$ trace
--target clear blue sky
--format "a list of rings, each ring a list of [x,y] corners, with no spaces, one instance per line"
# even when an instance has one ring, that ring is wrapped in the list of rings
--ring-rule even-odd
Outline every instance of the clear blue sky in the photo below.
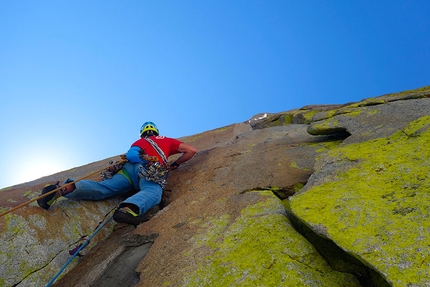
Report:
[[[430,1],[409,0],[355,1],[224,0],[126,1],[19,1],[6,0],[0,2],[0,188],[16,184],[124,153],[137,138],[141,123],[150,120],[157,124],[162,134],[172,137],[186,136],[244,121],[261,112],[277,113],[312,104],[346,103],[384,94],[430,85]]]

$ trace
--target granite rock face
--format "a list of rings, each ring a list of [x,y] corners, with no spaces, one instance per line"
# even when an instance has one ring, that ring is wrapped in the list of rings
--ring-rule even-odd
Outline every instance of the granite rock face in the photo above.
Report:
[[[151,219],[135,228],[110,222],[85,250],[83,258],[76,258],[55,282],[57,286],[430,286],[430,251],[429,196],[430,87],[425,87],[417,90],[388,95],[340,105],[315,105],[275,114],[261,113],[246,121],[180,139],[197,147],[199,151],[194,158],[170,174],[163,203],[150,212]],[[102,202],[58,200],[47,212],[32,204],[0,218],[1,235],[0,270],[0,286],[44,286],[70,258],[68,252],[81,236],[90,234],[107,219],[121,198],[114,198]],[[38,195],[43,185],[55,179],[60,180],[71,175],[77,178],[106,164],[106,160],[51,176],[34,182],[0,191],[1,206],[3,211]]]
[[[0,273],[0,286],[45,286],[70,258],[69,251],[75,248],[80,242],[81,237],[90,235],[109,215],[114,207],[119,203],[119,198],[113,198],[109,200],[98,202],[85,201],[80,202],[60,198],[46,211],[33,202],[19,209],[0,217]],[[110,159],[91,164],[75,169],[49,176],[30,182],[0,190],[0,212],[4,212],[37,197],[45,185],[65,180],[68,176],[78,179],[90,174],[89,179],[100,180],[100,174],[93,172],[107,165]],[[114,226],[113,222],[109,222],[91,241],[87,248],[82,251],[83,254],[110,235]],[[78,260],[74,260],[64,272],[71,270]]]
[[[48,212],[33,204],[8,214],[3,217],[0,222],[1,233],[0,238],[1,249],[0,254],[0,286],[45,286],[55,274],[70,257],[69,250],[75,248],[81,237],[91,234],[94,230],[111,210],[115,200],[106,201],[95,205],[89,202],[78,203],[66,200],[59,200],[56,207],[52,207]],[[113,224],[109,223],[91,242],[89,247],[106,238],[111,232]],[[74,261],[67,269],[68,271],[78,262]]]
[[[312,175],[305,188],[289,200],[293,214],[318,234],[333,241],[344,250],[382,275],[391,286],[430,286],[430,246],[430,224],[428,220],[430,196],[430,148],[430,98],[421,98],[385,103],[377,106],[353,108],[344,113],[321,119],[309,126],[314,134],[327,134],[327,130],[343,129],[352,134],[342,144],[321,156],[316,163],[316,172]]]

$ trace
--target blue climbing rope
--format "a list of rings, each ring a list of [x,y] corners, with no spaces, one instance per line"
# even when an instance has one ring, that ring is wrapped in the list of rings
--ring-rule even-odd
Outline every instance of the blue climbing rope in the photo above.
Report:
[[[65,269],[79,253],[82,249],[88,245],[90,241],[106,224],[112,220],[113,216],[110,216],[108,220],[106,221],[100,226],[95,231],[79,248],[73,255],[66,263],[62,268],[50,281],[46,286],[47,287],[51,286],[53,283],[61,274]]]

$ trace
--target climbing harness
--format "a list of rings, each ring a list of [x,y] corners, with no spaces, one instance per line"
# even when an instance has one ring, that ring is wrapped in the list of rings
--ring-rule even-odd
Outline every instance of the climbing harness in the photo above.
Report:
[[[164,188],[168,182],[166,181],[169,171],[168,167],[167,159],[164,153],[154,141],[149,138],[145,137],[144,138],[156,151],[162,159],[164,164],[161,164],[155,156],[156,161],[150,160],[147,164],[139,166],[139,176],[146,179],[146,180],[155,182],[159,184]],[[141,158],[147,155],[140,155]],[[149,158],[153,158],[155,157],[151,157]]]
[[[0,213],[0,217],[1,217],[16,210],[25,206],[33,202],[50,195],[65,187],[74,183],[92,176],[105,170],[106,170],[106,166],[105,168],[98,170],[78,179],[74,181],[65,184],[48,192],[41,195],[37,197],[32,199],[4,212]],[[124,162],[127,160],[122,160],[117,163],[118,164],[122,162],[126,163]]]
[[[166,179],[169,171],[163,166],[158,162],[156,163],[152,163],[144,166],[142,165],[139,166],[139,175],[141,178],[145,178],[147,181],[151,181],[155,182],[159,184],[164,188],[165,187],[167,183]]]
[[[166,157],[164,153],[161,149],[152,139],[145,137],[144,138],[147,142],[151,144],[151,145],[157,152],[161,157],[163,161],[164,165],[168,166],[167,158]]]
[[[85,240],[84,243],[80,244],[78,248],[76,250],[74,249],[68,252],[72,255],[72,256],[65,264],[60,270],[49,282],[46,286],[47,287],[51,286],[53,283],[61,274],[72,261],[76,256],[81,256],[79,252],[89,244],[91,239],[106,225],[112,220],[113,216],[110,216],[103,224],[96,229],[94,233]],[[71,253],[73,250],[73,255]]]

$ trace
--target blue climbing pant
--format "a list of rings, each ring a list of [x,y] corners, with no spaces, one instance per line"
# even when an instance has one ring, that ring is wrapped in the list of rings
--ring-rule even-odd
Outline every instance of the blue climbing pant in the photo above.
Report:
[[[109,179],[99,182],[88,180],[83,180],[75,182],[76,189],[72,192],[65,195],[66,198],[73,199],[100,200],[126,193],[133,190],[137,190],[139,191],[122,202],[125,203],[133,204],[139,207],[139,213],[142,214],[146,212],[161,202],[162,194],[162,187],[156,183],[139,177],[139,164],[126,163],[122,170]]]

